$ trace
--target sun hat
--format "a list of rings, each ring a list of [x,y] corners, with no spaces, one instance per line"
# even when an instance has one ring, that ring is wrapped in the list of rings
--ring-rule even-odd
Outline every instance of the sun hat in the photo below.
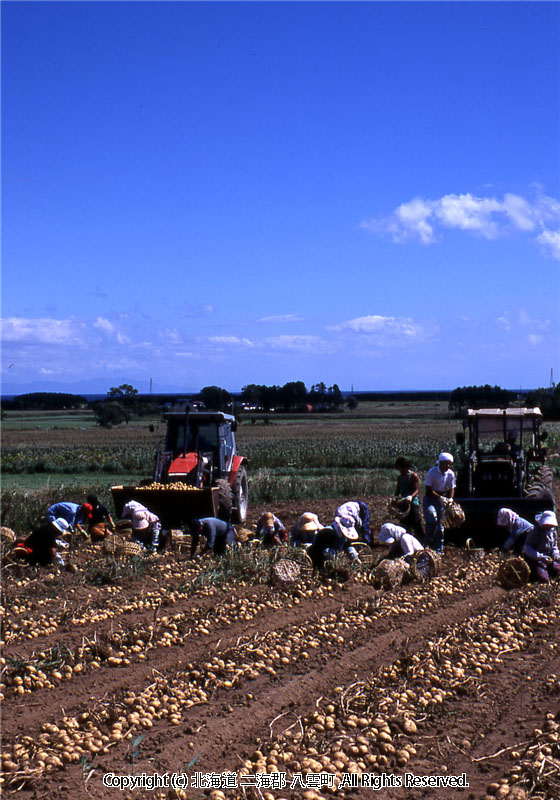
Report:
[[[391,523],[386,523],[382,525],[377,538],[379,542],[391,544],[398,540],[402,534],[406,532],[405,529]]]
[[[337,516],[335,518],[335,522],[340,532],[348,539],[354,541],[358,539],[359,535],[355,527],[353,520],[349,518],[345,517]]]
[[[545,526],[556,527],[558,523],[556,515],[553,511],[547,510],[536,516],[535,517],[536,522],[541,526]]]
[[[67,520],[63,518],[58,518],[53,521],[53,525],[62,533],[67,532],[71,527]]]
[[[438,457],[438,463],[445,462],[453,463],[454,461],[453,455],[447,452],[441,452]]]
[[[323,527],[319,520],[317,515],[310,512],[304,512],[299,518],[297,522],[297,529],[300,531],[315,531],[320,529]]]

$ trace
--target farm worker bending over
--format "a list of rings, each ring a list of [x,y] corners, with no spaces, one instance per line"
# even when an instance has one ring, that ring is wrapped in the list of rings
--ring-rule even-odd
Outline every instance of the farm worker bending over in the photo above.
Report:
[[[70,524],[63,518],[57,518],[33,530],[31,534],[26,538],[23,544],[29,552],[28,563],[32,565],[48,566],[54,564],[63,567],[64,561],[57,548],[65,549],[69,546],[58,538],[70,530]]]
[[[323,528],[317,532],[312,543],[307,551],[316,568],[322,569],[326,560],[334,559],[338,553],[345,552],[352,561],[359,561],[358,554],[352,543],[358,540],[359,536],[356,529],[348,518],[338,518],[331,527]]]
[[[69,502],[60,502],[50,506],[47,510],[46,515],[47,521],[52,522],[56,519],[65,519],[73,528],[77,528],[81,530],[81,525],[89,522],[92,516],[92,506],[88,503],[80,504]]]
[[[395,466],[399,473],[396,486],[396,496],[404,498],[411,504],[409,512],[400,520],[403,527],[408,531],[413,533],[422,540],[424,536],[419,500],[419,491],[420,483],[418,474],[412,471],[410,461],[404,457],[400,456],[395,462]]]
[[[278,517],[271,512],[266,512],[258,519],[256,530],[256,536],[261,539],[263,547],[267,548],[271,547],[280,546],[288,542],[288,535],[285,527]]]
[[[419,540],[411,534],[407,532],[405,528],[391,523],[385,523],[381,528],[377,537],[379,542],[393,545],[387,557],[391,559],[402,557],[409,562],[411,557],[416,552],[423,549],[423,546]]]
[[[425,538],[426,546],[441,554],[444,550],[444,532],[443,521],[446,504],[454,497],[455,487],[455,475],[451,468],[453,461],[453,457],[450,453],[442,452],[439,456],[437,465],[428,470],[425,479],[425,495],[423,499],[423,510],[426,529]]]
[[[335,516],[335,519],[349,519],[358,534],[358,538],[366,543],[370,544],[371,538],[369,525],[370,521],[369,509],[366,503],[361,501],[348,501],[337,508]]]
[[[132,535],[132,540],[140,543],[147,549],[154,551],[158,549],[161,529],[161,524],[159,518],[144,506],[136,501],[129,501],[123,508],[121,515],[131,519]]]
[[[545,511],[535,517],[535,525],[532,530],[528,532],[523,550],[524,555],[530,566],[532,577],[541,582],[549,582],[551,578],[556,578],[560,576],[560,553],[557,540],[557,517],[553,511]]]
[[[502,528],[507,532],[507,537],[502,545],[502,549],[507,550],[512,550],[516,553],[522,553],[527,535],[533,528],[532,524],[519,516],[516,512],[508,508],[502,508],[498,511],[497,520],[497,525]]]
[[[206,542],[201,552],[201,556],[212,549],[215,555],[222,555],[225,553],[227,546],[235,542],[235,531],[231,523],[222,520],[214,517],[209,517],[200,519],[196,518],[189,523],[192,539],[190,559],[194,558],[198,545],[201,533],[205,538]]]
[[[99,501],[96,495],[91,494],[86,497],[86,503],[92,507],[92,515],[89,522],[88,533],[93,541],[99,540],[105,538],[108,526],[113,527],[113,522],[109,510],[103,505]]]
[[[310,512],[305,512],[300,516],[290,532],[290,542],[294,547],[301,546],[307,548],[311,545],[317,531],[324,527],[323,526],[316,515]]]

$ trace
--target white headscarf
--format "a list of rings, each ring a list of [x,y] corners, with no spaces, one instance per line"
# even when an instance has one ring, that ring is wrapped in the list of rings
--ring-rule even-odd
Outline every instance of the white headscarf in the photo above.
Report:
[[[510,533],[512,530],[514,525],[519,518],[518,514],[512,510],[508,508],[501,508],[498,513],[497,520],[497,524],[500,526],[504,526]]]
[[[403,535],[407,533],[405,529],[392,523],[385,523],[381,528],[378,535],[378,541],[389,544],[400,541]]]

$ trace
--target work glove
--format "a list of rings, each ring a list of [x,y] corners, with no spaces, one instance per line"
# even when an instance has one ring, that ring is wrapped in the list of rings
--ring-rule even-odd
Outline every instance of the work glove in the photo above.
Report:
[[[405,497],[405,500],[409,502],[412,502],[413,498],[411,495]]]

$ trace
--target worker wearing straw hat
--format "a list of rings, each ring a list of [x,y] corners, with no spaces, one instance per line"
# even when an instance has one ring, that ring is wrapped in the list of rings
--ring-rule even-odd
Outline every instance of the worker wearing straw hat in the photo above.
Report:
[[[278,517],[271,512],[266,512],[258,519],[256,530],[256,537],[260,539],[264,548],[273,547],[277,547],[288,543],[288,535],[285,527]]]
[[[311,545],[318,530],[324,527],[320,522],[316,514],[309,512],[301,514],[290,533],[290,542],[294,547],[301,546],[307,548]]]
[[[426,472],[425,483],[425,494],[423,500],[423,508],[426,531],[425,536],[425,542],[426,546],[443,555],[444,547],[444,531],[443,520],[447,503],[454,497],[455,487],[455,475],[451,467],[453,463],[453,456],[447,452],[441,452],[438,457],[438,464]]]
[[[532,530],[528,532],[523,551],[525,557],[530,566],[533,579],[548,583],[550,579],[560,577],[560,552],[557,539],[557,528],[558,524],[556,514],[548,509],[535,517],[535,525]]]

